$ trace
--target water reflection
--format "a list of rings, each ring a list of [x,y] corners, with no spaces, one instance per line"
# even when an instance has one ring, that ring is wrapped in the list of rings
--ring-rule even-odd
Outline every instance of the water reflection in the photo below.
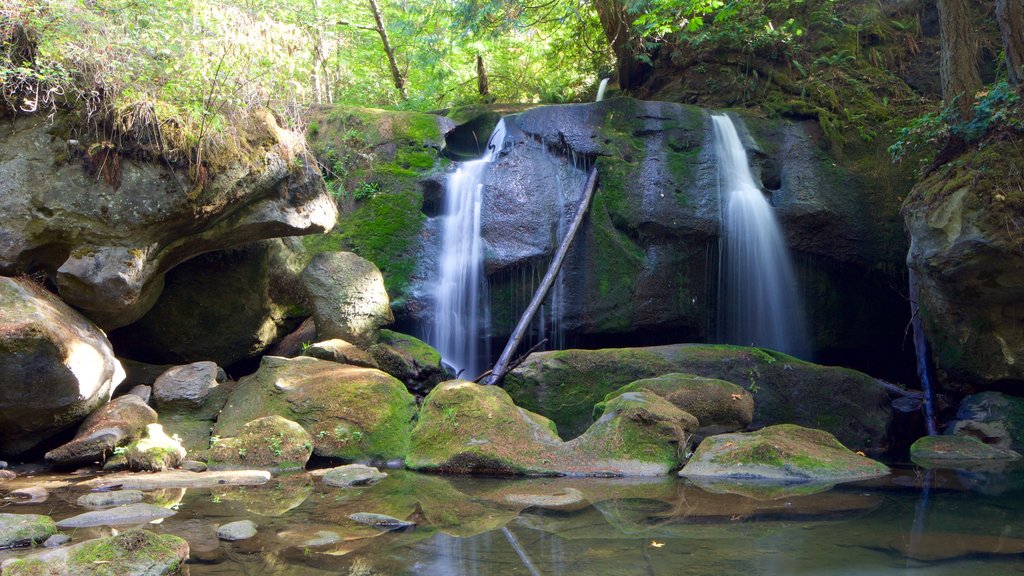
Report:
[[[171,499],[167,493],[152,493],[148,500],[174,503],[179,514],[147,529],[186,537],[191,547],[190,575],[490,575],[548,575],[867,574],[1024,574],[1024,466],[991,471],[896,469],[893,477],[826,489],[799,487],[766,491],[740,485],[699,486],[677,479],[491,479],[453,478],[394,471],[382,482],[369,488],[341,489],[328,487],[306,474],[283,476],[259,488],[176,491]],[[86,489],[54,478],[51,498],[45,503],[11,506],[6,512],[47,513],[58,519],[82,512],[74,503]],[[371,511],[417,522],[417,527],[401,532],[385,532],[350,521],[349,514]],[[216,541],[216,526],[239,518],[256,521],[259,533],[252,540],[230,543]],[[5,550],[0,559],[26,553]],[[94,534],[82,531],[73,535],[77,540]],[[0,486],[3,493],[20,486]]]

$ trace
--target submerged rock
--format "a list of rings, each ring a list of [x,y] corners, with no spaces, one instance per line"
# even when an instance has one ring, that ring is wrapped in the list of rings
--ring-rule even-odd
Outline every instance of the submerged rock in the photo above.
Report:
[[[889,474],[889,470],[886,466],[851,451],[841,444],[828,432],[784,424],[767,427],[756,432],[724,434],[707,438],[702,442],[684,468],[680,471],[680,475],[689,478],[730,478],[777,482],[802,482],[815,483],[848,481],[872,478]]]
[[[959,436],[974,437],[988,445],[1024,452],[1024,399],[1010,396],[997,392],[983,392],[965,397],[960,403],[955,420],[948,431]]]
[[[979,461],[1004,460],[1016,460],[1021,458],[1020,454],[1008,448],[985,444],[976,438],[950,435],[933,435],[920,438],[911,445],[910,450],[911,457],[914,462],[925,465],[944,465],[948,467],[954,466],[958,463],[967,463]]]
[[[376,468],[358,464],[352,464],[343,466],[332,468],[322,472],[320,475],[324,483],[331,486],[340,487],[367,486],[375,484],[387,477],[387,474],[381,472]]]
[[[382,530],[389,531],[400,530],[416,526],[415,522],[400,520],[390,516],[379,514],[360,512],[349,515],[349,519],[359,523],[368,525]]]
[[[45,457],[48,462],[61,466],[66,466],[102,460],[111,455],[117,447],[122,446],[141,436],[145,431],[147,426],[156,422],[158,414],[152,409],[138,396],[130,394],[116,398],[90,415],[81,425],[75,437],[69,442],[47,453]]]
[[[144,496],[140,490],[117,490],[106,492],[93,492],[80,496],[76,502],[79,506],[95,508],[117,506],[141,502]]]
[[[548,419],[515,406],[506,392],[499,387],[480,385],[465,381],[449,381],[439,385],[425,398],[406,463],[409,468],[453,473],[605,476],[662,475],[680,464],[691,434],[697,427],[696,419],[656,396],[643,392],[627,393],[609,402],[604,416],[583,435],[568,443],[558,437],[554,424]]]
[[[1024,539],[1000,536],[960,533],[940,533],[925,531],[920,534],[914,534],[912,539],[902,536],[891,539],[888,547],[906,558],[923,562],[935,562],[981,556],[1019,555],[1024,553]]]
[[[249,539],[256,535],[257,531],[257,526],[252,520],[241,520],[222,525],[217,528],[217,537],[222,540],[231,541],[236,541]]]
[[[668,401],[680,409],[696,417],[699,423],[698,433],[708,435],[745,429],[752,422],[754,407],[753,396],[745,389],[730,382],[709,378],[684,374],[668,374],[656,378],[644,379],[633,382],[607,395],[604,401],[595,407],[595,414],[603,411],[608,401],[624,393],[635,391],[647,391]]]
[[[245,424],[237,436],[219,439],[210,449],[207,454],[207,466],[212,470],[235,469],[263,469],[273,471],[299,470],[303,468],[313,452],[313,439],[306,430],[297,423],[280,416],[273,415],[256,419]]]
[[[361,345],[370,345],[376,341],[379,328],[394,321],[381,273],[373,263],[349,252],[325,252],[314,257],[300,275],[312,311],[320,339],[338,338]]]
[[[49,537],[57,532],[57,527],[49,516],[30,514],[14,514],[0,513],[0,549],[22,546],[27,546],[44,541]]]
[[[557,511],[573,511],[590,506],[583,493],[574,488],[566,487],[549,494],[517,493],[505,495],[505,500],[510,503],[522,506],[540,508]]]
[[[400,381],[380,371],[305,357],[291,359],[264,357],[257,373],[239,380],[216,424],[215,433],[222,437],[238,436],[246,423],[265,416],[278,415],[298,423],[312,436],[314,454],[318,456],[360,461],[384,461],[403,458],[409,449],[410,435],[416,413],[415,400]]]
[[[124,378],[124,372],[103,332],[80,314],[30,280],[0,277],[0,382],[4,383],[0,388],[0,455],[17,455],[78,424],[90,413],[107,402],[113,390]],[[6,227],[0,233],[0,263],[2,258]],[[5,216],[5,223],[12,223],[12,214],[0,210]],[[0,205],[7,198],[6,193],[0,193]]]
[[[114,536],[89,540],[70,546],[48,550],[17,559],[4,561],[1,566],[4,576],[92,576],[98,573],[98,566],[116,567],[117,576],[156,576],[176,574],[189,556],[189,545],[184,539],[169,534],[159,535],[143,530],[130,530]]]
[[[724,380],[742,386],[754,397],[752,428],[780,423],[790,423],[826,430],[852,449],[881,453],[888,447],[888,429],[891,418],[891,404],[887,392],[873,377],[848,369],[815,365],[771,350],[722,345],[679,344],[667,346],[595,350],[570,350],[535,353],[506,377],[504,386],[518,405],[551,418],[566,437],[581,434],[592,421],[593,408],[609,394],[634,381],[676,373],[683,373]]]
[[[447,377],[443,367],[440,353],[428,344],[411,336],[388,330],[381,330],[378,343],[370,348],[369,352],[382,370],[399,379],[412,391],[421,394],[425,394]]]
[[[102,526],[120,526],[146,523],[176,515],[175,511],[157,505],[140,503],[135,503],[107,509],[86,512],[57,522],[56,526],[63,529]]]
[[[208,488],[222,486],[243,486],[262,485],[271,479],[270,472],[258,470],[194,472],[179,470],[146,474],[119,474],[104,476],[84,482],[84,485],[93,489],[105,489],[116,488],[148,491],[169,488]]]

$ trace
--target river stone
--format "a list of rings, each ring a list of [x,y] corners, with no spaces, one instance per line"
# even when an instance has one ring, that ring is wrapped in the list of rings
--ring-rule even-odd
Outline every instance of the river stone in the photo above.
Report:
[[[1020,454],[1013,450],[995,445],[988,445],[974,437],[966,436],[942,435],[933,435],[920,438],[911,445],[910,450],[911,459],[916,463],[927,465],[941,464],[947,467],[952,467],[959,463],[967,463],[980,461],[1003,460],[1016,460],[1021,458]]]
[[[17,473],[11,470],[0,470],[0,482],[5,480],[9,480],[17,477]]]
[[[147,385],[134,385],[126,394],[137,396],[142,399],[144,403],[148,404],[152,396],[152,387]]]
[[[176,366],[169,369],[156,379],[153,385],[153,396],[158,409],[169,408],[200,408],[212,389],[225,378],[218,379],[219,374],[223,375],[223,371],[214,362],[204,361],[181,366]]]
[[[186,450],[178,441],[165,433],[161,424],[154,423],[147,426],[146,435],[130,444],[125,453],[130,470],[158,472],[177,467],[186,455]]]
[[[187,542],[181,538],[168,534],[159,535],[143,530],[130,530],[114,536],[89,540],[76,544],[35,553],[21,558],[4,561],[1,567],[5,576],[93,576],[97,574],[116,574],[120,576],[156,576],[178,574],[182,565],[189,558],[189,548]],[[100,571],[99,566],[116,567],[116,572]]]
[[[321,475],[323,482],[331,486],[340,487],[367,486],[372,485],[387,477],[387,474],[381,472],[376,468],[358,464],[351,464],[325,470]]]
[[[350,252],[327,252],[316,255],[303,271],[301,278],[313,315],[319,337],[324,340],[338,338],[360,345],[369,345],[376,341],[379,328],[394,321],[381,273],[374,264]]]
[[[52,519],[48,516],[32,514],[14,514],[0,513],[0,549],[29,545],[46,540],[50,536],[57,532],[57,528]]]
[[[93,413],[83,422],[74,438],[69,442],[45,454],[45,459],[55,465],[66,466],[102,460],[111,455],[116,447],[124,445],[141,436],[149,425],[157,421],[157,413],[143,402],[141,398],[135,395],[125,395],[114,399]]]
[[[960,404],[954,421],[949,431],[956,435],[976,438],[988,445],[1014,450],[1019,452],[1024,451],[1024,399],[997,392],[983,392],[965,397]]]
[[[241,520],[222,525],[217,528],[217,535],[219,539],[227,541],[236,541],[249,539],[256,535],[257,527],[253,521],[249,520]]]
[[[534,353],[506,377],[504,387],[519,406],[551,418],[565,437],[573,437],[583,432],[593,421],[593,409],[605,396],[634,381],[674,373],[683,373],[724,380],[745,388],[755,399],[751,429],[782,423],[792,423],[829,431],[850,449],[882,453],[888,445],[888,430],[891,419],[891,402],[885,389],[872,377],[849,369],[816,365],[770,350],[726,345],[678,344],[665,346],[594,350],[567,350]]]
[[[3,499],[13,502],[17,504],[32,504],[44,502],[49,498],[49,491],[43,486],[29,486],[10,491]]]
[[[52,137],[53,124],[44,117],[23,116],[0,143],[0,209],[6,224],[0,232],[0,273],[12,274],[38,268],[55,277],[61,298],[108,330],[133,323],[150,308],[161,292],[165,272],[200,254],[268,238],[323,232],[332,228],[337,218],[336,204],[328,193],[314,158],[308,152],[302,135],[282,129],[269,111],[257,109],[227,130],[224,151],[210,156],[209,182],[189,193],[185,175],[169,169],[162,160],[120,162],[119,186],[114,187],[86,173],[81,162],[62,161],[69,154],[66,140]]]
[[[53,535],[48,538],[42,543],[45,548],[56,548],[62,546],[67,543],[71,541],[71,536],[64,534],[57,533]]]
[[[217,422],[214,433],[221,437],[239,436],[245,423],[265,416],[278,415],[300,424],[312,437],[314,455],[353,461],[386,461],[403,458],[408,451],[411,431],[416,414],[415,399],[401,382],[379,370],[340,364],[308,357],[287,358],[264,357],[257,372],[239,380]]]
[[[369,353],[342,339],[332,339],[316,343],[303,351],[303,355],[334,362],[370,368],[379,368],[378,364]]]
[[[769,426],[756,432],[724,434],[705,438],[681,472],[679,476],[699,478],[728,478],[774,482],[805,482],[812,483],[849,481],[873,478],[890,474],[886,466],[851,451],[841,444],[830,433],[789,424]]]
[[[413,469],[454,473],[597,476],[638,476],[661,475],[680,465],[692,433],[697,427],[696,419],[664,400],[646,392],[632,392],[621,395],[608,403],[605,415],[584,434],[569,443],[558,438],[554,424],[548,419],[515,406],[506,392],[497,386],[485,386],[466,381],[448,381],[438,385],[425,398],[413,436],[412,448],[406,459],[406,466]]]
[[[0,455],[17,455],[78,424],[90,413],[107,402],[113,390],[124,378],[124,372],[103,332],[80,314],[30,280],[0,277],[0,382],[5,383],[0,388]],[[0,232],[0,262],[4,252],[4,237],[10,230],[5,226]],[[10,213],[0,209],[8,225],[14,222]],[[0,192],[0,206],[6,201],[8,192]],[[9,183],[1,182],[0,191]]]
[[[590,506],[583,493],[576,489],[569,487],[565,487],[551,494],[526,494],[518,493],[505,495],[505,500],[510,503],[522,506],[540,508],[557,511],[574,511]]]
[[[359,523],[368,525],[381,530],[388,531],[400,530],[416,526],[416,523],[411,521],[405,521],[386,515],[371,513],[359,512],[349,515],[349,519]]]
[[[57,522],[57,527],[64,529],[93,527],[98,526],[117,526],[141,524],[174,516],[176,512],[167,508],[151,504],[135,503],[103,510],[86,512]]]
[[[76,500],[77,505],[84,507],[93,507],[98,508],[116,506],[141,502],[144,496],[142,492],[138,490],[116,490],[108,492],[92,492],[81,496]]]
[[[370,354],[382,370],[404,382],[409,389],[418,394],[425,394],[447,377],[443,367],[440,353],[428,344],[411,336],[388,330],[381,330],[379,334],[379,342],[368,349]]]
[[[120,474],[104,476],[82,483],[88,488],[100,490],[113,488],[132,489],[146,491],[171,488],[204,488],[238,486],[252,486],[264,484],[270,480],[271,476],[270,472],[259,470],[224,471],[196,472],[176,470],[147,474]]]
[[[207,467],[212,470],[229,469],[263,469],[275,472],[303,469],[312,454],[313,444],[312,438],[306,430],[297,423],[280,416],[274,415],[256,419],[245,424],[242,428],[238,436],[220,439],[210,449],[207,454]]]
[[[627,392],[643,390],[663,398],[682,410],[696,417],[701,427],[696,431],[703,435],[710,435],[741,430],[746,428],[752,422],[754,407],[753,396],[745,389],[730,382],[709,378],[684,374],[667,374],[660,377],[635,381],[606,396],[605,401],[595,407],[595,415],[604,410],[604,406],[610,399]]]

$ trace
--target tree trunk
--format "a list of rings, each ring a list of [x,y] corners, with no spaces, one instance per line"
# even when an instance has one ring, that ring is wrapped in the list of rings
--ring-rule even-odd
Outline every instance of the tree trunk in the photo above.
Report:
[[[376,23],[376,29],[381,38],[395,86],[403,100],[408,100],[408,95],[405,84],[405,80],[398,67],[389,39],[384,22],[383,17],[376,0],[368,0]]]
[[[481,55],[477,55],[476,58],[478,94],[486,100],[489,95],[489,83],[486,69],[484,61]]]
[[[634,37],[632,30],[632,18],[627,11],[625,3],[620,0],[593,0],[603,31],[611,46],[616,58],[616,71],[619,87],[623,89],[635,88],[642,83],[650,67],[637,59],[642,45],[640,39]]]
[[[1006,60],[1009,82],[1014,85],[1020,85],[1022,78],[1022,67],[1024,67],[1024,0],[996,0],[995,10],[1002,37]]]
[[[311,49],[313,76],[313,87],[317,103],[323,103],[324,88],[326,79],[323,76],[324,68],[322,26],[320,20],[321,11],[320,6],[320,0],[311,0],[311,5],[313,13],[313,28],[310,32],[312,37],[312,45]]]
[[[944,103],[948,106],[955,102],[965,120],[970,117],[975,93],[979,91],[982,85],[979,74],[977,57],[978,47],[970,14],[970,5],[968,0],[937,0],[940,23],[941,42],[940,71]]]

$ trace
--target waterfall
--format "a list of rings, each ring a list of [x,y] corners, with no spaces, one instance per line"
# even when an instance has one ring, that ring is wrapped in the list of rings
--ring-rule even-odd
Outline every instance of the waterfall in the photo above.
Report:
[[[910,268],[909,273],[909,288],[912,319],[911,319],[917,364],[917,370],[924,397],[925,418],[927,435],[936,435],[937,431],[934,415],[933,397],[931,371],[929,363],[927,339],[924,333],[923,324],[920,312],[919,301],[920,292],[914,270]]]
[[[609,78],[605,78],[601,80],[595,100],[595,102],[601,102],[603,99],[607,85],[609,81]]]
[[[719,271],[719,339],[727,343],[768,348],[804,358],[809,357],[809,347],[804,317],[791,259],[773,210],[754,180],[745,151],[732,120],[726,115],[712,116],[715,139],[715,151],[718,164],[720,201],[724,207],[722,214],[724,244]]]
[[[481,229],[482,190],[488,165],[500,152],[505,136],[504,120],[497,124],[488,142],[483,157],[477,160],[463,162],[448,178],[442,229],[441,253],[439,259],[439,278],[434,291],[435,311],[428,341],[457,372],[462,371],[465,378],[474,378],[482,371],[480,359],[479,342],[487,334],[489,325],[488,301],[484,274]]]

